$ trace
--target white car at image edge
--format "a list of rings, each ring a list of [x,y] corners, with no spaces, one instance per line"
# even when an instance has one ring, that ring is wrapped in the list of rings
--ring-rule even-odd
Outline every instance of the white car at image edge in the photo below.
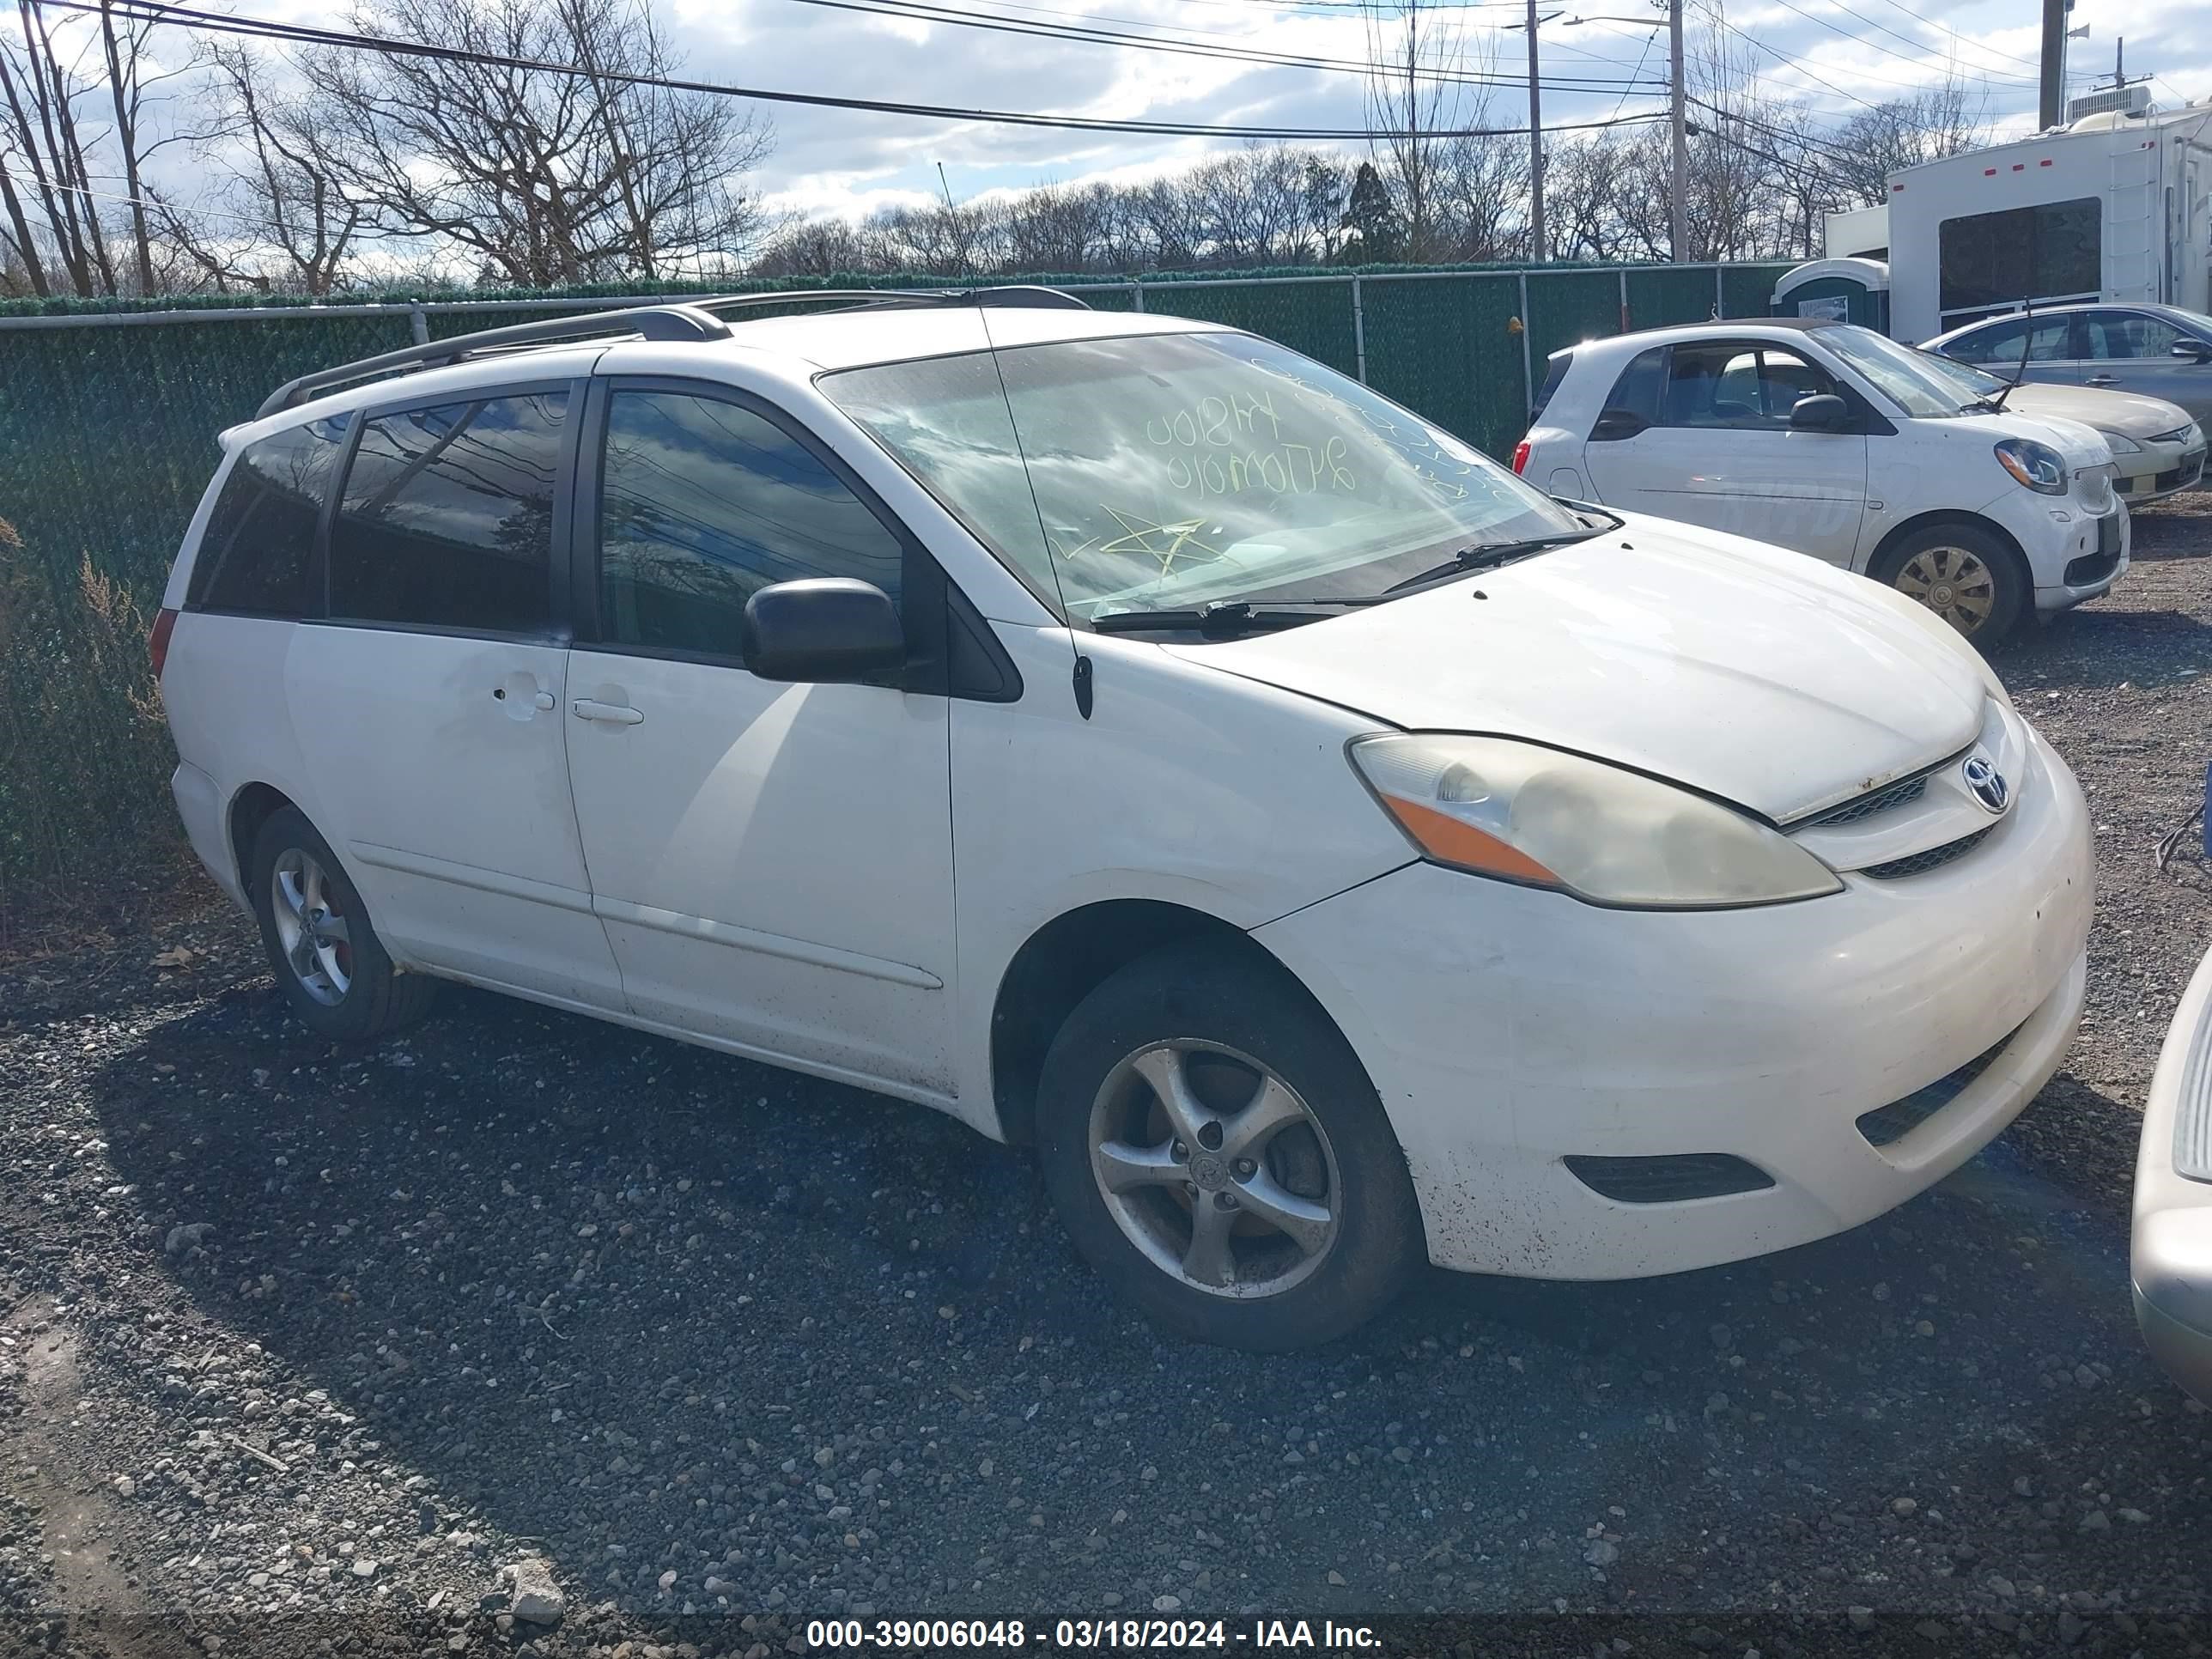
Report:
[[[1984,648],[2002,639],[2022,618],[2060,611],[2106,592],[2128,566],[2129,513],[2112,487],[2118,469],[2101,434],[2081,422],[2006,409],[1966,387],[1952,370],[1865,327],[1820,319],[1768,319],[1656,329],[1583,343],[1554,354],[1515,469],[1548,493],[1744,535],[1869,575],[1925,605]]]
[[[1029,1145],[1074,1243],[1118,1294],[1176,1332],[1258,1349],[1326,1340],[1373,1313],[1419,1265],[1561,1279],[1661,1274],[1803,1244],[1877,1216],[1942,1178],[2000,1132],[2061,1063],[2081,1010],[2092,875],[2083,796],[1978,656],[1929,611],[1840,570],[1710,529],[1565,507],[1400,406],[1284,347],[1220,326],[1088,310],[1037,290],[914,296],[826,313],[746,321],[743,301],[662,307],[447,340],[305,377],[232,432],[176,562],[154,639],[191,842],[223,889],[253,914],[290,1006],[325,1037],[366,1040],[422,1014],[438,980],[462,981],[917,1102]]]
[[[2133,1200],[2131,1274],[2135,1307],[2148,1347],[2167,1371],[2199,1401],[2212,1406],[2212,953],[2201,962],[2175,1011],[2145,1105]]]

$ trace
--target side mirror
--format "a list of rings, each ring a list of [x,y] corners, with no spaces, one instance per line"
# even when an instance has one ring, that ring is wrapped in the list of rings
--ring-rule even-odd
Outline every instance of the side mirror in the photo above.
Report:
[[[2168,349],[2172,356],[2191,362],[2201,366],[2212,360],[2212,343],[2195,339],[2183,339],[2173,343]]]
[[[898,616],[888,595],[872,584],[849,578],[818,578],[775,583],[753,592],[744,608],[740,638],[746,668],[765,680],[800,683],[854,683],[878,678],[900,670],[906,659],[905,641]]]
[[[1850,421],[1850,410],[1844,398],[1835,394],[1814,394],[1800,398],[1792,405],[1789,422],[1791,428],[1833,432],[1848,426]]]
[[[1593,441],[1620,441],[1634,437],[1647,428],[1650,423],[1644,416],[1628,410],[1607,409],[1595,420],[1589,434],[1589,440]]]

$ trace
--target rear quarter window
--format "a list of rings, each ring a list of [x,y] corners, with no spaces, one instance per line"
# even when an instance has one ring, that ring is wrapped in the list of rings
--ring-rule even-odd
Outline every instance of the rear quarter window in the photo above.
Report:
[[[217,497],[195,560],[185,602],[191,608],[294,618],[307,614],[309,565],[319,514],[344,440],[345,419],[339,417],[308,422],[257,441],[240,453]]]
[[[1531,410],[1531,422],[1540,418],[1547,406],[1563,381],[1571,365],[1574,352],[1569,349],[1554,353],[1547,361],[1547,372],[1535,395]]]

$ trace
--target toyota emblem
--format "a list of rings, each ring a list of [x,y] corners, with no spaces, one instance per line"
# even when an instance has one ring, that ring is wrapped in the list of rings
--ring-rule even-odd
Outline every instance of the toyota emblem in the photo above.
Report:
[[[1967,758],[1962,768],[1963,781],[1977,800],[1991,814],[2002,814],[2008,805],[2010,791],[2008,782],[1990,759],[1978,754]]]

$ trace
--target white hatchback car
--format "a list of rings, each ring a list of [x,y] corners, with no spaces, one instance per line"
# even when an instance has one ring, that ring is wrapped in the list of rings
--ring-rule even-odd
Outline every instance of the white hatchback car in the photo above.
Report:
[[[1993,408],[1921,355],[1863,327],[1817,319],[1770,319],[1655,330],[1587,343],[1554,354],[1515,469],[1548,492],[1747,536],[1869,575],[1911,596],[1984,647],[2002,638],[2023,616],[2059,611],[2106,592],[2128,564],[2129,514],[2112,487],[2117,469],[2100,434],[2080,422]]]
[[[183,544],[155,632],[185,824],[215,878],[257,915],[283,992],[316,1032],[362,1039],[420,1012],[436,979],[458,979],[927,1103],[1000,1139],[1031,1142],[1073,1240],[1119,1291],[1179,1332],[1263,1349],[1327,1339],[1371,1313],[1415,1265],[1573,1279],[1656,1274],[1786,1248],[1875,1217],[1940,1178],[1999,1132],[2059,1065],[2081,1010],[2092,877],[2082,796],[1972,652],[1930,614],[1873,585],[1735,537],[1562,507],[1419,417],[1287,349],[1230,330],[1002,290],[749,322],[733,301],[466,336],[307,377],[235,431]]]

